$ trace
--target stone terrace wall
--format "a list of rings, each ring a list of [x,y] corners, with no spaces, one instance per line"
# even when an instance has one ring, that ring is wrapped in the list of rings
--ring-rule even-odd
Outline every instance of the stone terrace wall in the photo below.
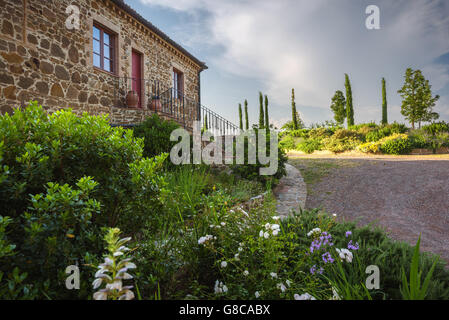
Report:
[[[163,87],[170,88],[172,84],[172,72],[174,67],[184,73],[184,90],[187,97],[198,101],[198,74],[201,67],[108,0],[0,0],[0,112],[11,112],[13,106],[25,106],[30,99],[36,99],[50,112],[63,108],[71,108],[77,113],[88,112],[94,114],[109,113],[112,123],[125,124],[140,122],[152,112],[147,109],[148,100],[144,99],[142,109],[132,109],[121,107],[116,98],[117,77],[131,77],[132,49],[138,50],[143,56],[143,73],[145,78],[160,81]],[[94,21],[117,34],[117,59],[115,76],[92,67],[92,30]],[[70,4],[80,7],[80,30],[68,30],[64,23],[68,17],[65,10]],[[193,108],[187,111],[188,118],[194,120],[197,111]]]

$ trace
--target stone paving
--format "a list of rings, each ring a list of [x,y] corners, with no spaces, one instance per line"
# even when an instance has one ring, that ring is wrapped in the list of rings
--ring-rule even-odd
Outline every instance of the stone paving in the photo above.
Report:
[[[277,200],[277,206],[276,204],[277,213],[281,218],[285,218],[290,214],[292,210],[299,210],[300,206],[303,210],[305,207],[307,195],[307,190],[306,185],[301,174],[298,169],[289,164],[286,164],[286,170],[287,174],[280,181],[278,185],[274,190],[274,194]]]

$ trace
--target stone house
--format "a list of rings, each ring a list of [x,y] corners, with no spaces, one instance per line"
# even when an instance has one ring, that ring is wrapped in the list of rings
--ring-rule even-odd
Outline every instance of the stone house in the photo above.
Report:
[[[109,114],[112,124],[124,125],[138,123],[153,112],[158,112],[164,117],[174,119],[186,127],[191,128],[192,121],[201,119],[201,115],[211,111],[201,106],[200,91],[200,73],[208,67],[141,16],[122,0],[0,0],[0,112],[11,112],[13,107],[26,105],[30,99],[36,100],[50,112],[63,108],[71,108],[75,113]],[[130,91],[134,91],[134,101],[128,97]],[[222,126],[233,125],[225,121]]]

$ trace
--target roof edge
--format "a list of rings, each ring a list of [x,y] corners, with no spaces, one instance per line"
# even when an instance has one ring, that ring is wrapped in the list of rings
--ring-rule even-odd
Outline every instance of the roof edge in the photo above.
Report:
[[[127,4],[122,0],[109,0],[113,3],[118,7],[130,15],[164,40],[185,55],[194,62],[200,67],[200,72],[208,69],[207,65],[202,61],[198,59],[189,52],[184,48],[169,37],[165,33],[159,29],[146,19],[140,15],[137,11]]]

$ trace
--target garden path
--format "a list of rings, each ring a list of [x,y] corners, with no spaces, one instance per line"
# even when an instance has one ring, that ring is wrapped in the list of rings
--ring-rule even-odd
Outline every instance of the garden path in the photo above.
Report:
[[[312,157],[308,158],[290,155],[290,161],[305,174],[309,177],[307,172],[314,161],[327,161],[334,164],[340,163],[328,172],[320,179],[316,179],[307,185],[309,192],[307,199],[306,208],[315,208],[320,207],[331,214],[337,214],[338,220],[356,220],[360,226],[372,223],[381,226],[388,232],[393,239],[405,241],[414,246],[420,233],[422,234],[421,247],[423,251],[430,251],[439,255],[449,263],[449,156],[382,156],[359,158],[328,156]],[[342,161],[349,165],[341,165]]]
[[[274,194],[276,198],[277,202],[276,209],[277,209],[277,213],[281,218],[285,218],[290,214],[292,210],[299,210],[299,206],[304,209],[306,202],[307,194],[307,190],[306,185],[300,171],[290,164],[286,164],[286,176],[284,176],[274,190]]]

